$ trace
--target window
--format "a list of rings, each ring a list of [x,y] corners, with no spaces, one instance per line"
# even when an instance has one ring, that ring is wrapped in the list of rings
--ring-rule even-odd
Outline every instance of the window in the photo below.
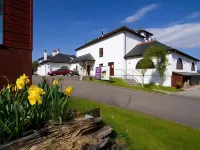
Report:
[[[136,69],[143,69],[145,67],[147,69],[155,69],[155,65],[154,64],[151,60],[147,60],[147,62],[145,59],[141,59],[141,61],[140,59],[136,65]],[[145,65],[146,63],[147,67]]]
[[[103,67],[103,64],[99,64],[99,67]]]
[[[69,70],[69,67],[67,66],[62,66],[61,69],[64,69]]]
[[[149,40],[150,35],[146,33],[146,40]]]
[[[182,59],[180,58],[178,58],[176,66],[176,69],[181,70],[183,70],[183,66]]]
[[[195,65],[193,61],[191,68],[191,71],[195,71]]]
[[[99,51],[99,57],[103,57],[103,48],[100,48]]]

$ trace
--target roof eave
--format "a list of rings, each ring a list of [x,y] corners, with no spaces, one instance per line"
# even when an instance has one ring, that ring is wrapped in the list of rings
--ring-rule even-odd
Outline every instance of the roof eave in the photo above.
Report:
[[[121,27],[116,29],[106,34],[102,37],[97,38],[83,45],[76,49],[74,50],[77,51],[81,49],[96,43],[97,42],[102,40],[113,35],[122,31],[127,31],[132,33],[142,38],[146,38],[142,35],[141,35],[134,30],[129,28],[125,26],[123,26]]]
[[[136,57],[143,56],[143,54],[138,54],[140,55],[134,55],[126,56],[125,54],[124,58],[131,58]]]
[[[172,49],[167,51],[172,51],[176,53],[178,53],[187,57],[194,60],[199,62],[200,60],[192,56],[190,56],[190,55],[180,51],[176,49]]]

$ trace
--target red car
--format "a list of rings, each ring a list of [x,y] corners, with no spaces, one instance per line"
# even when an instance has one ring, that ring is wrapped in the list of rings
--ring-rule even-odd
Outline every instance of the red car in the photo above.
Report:
[[[71,76],[72,75],[72,71],[67,69],[59,69],[54,71],[48,72],[48,75],[52,76],[61,75],[66,76],[64,75]]]

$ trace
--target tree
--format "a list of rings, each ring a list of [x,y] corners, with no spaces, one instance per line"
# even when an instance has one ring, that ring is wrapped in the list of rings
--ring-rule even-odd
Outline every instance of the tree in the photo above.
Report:
[[[38,61],[33,61],[32,64],[32,70],[33,70],[37,69],[38,63]]]
[[[136,68],[136,70],[137,68],[140,73],[141,73],[142,77],[142,88],[144,85],[144,78],[145,74],[149,68],[150,69],[155,68],[154,64],[150,59],[146,58],[147,59],[142,59],[137,63]]]
[[[152,60],[155,59],[156,61],[156,65],[155,65],[157,70],[158,70],[160,77],[160,83],[162,86],[165,79],[165,72],[167,68],[168,64],[169,65],[167,57],[167,52],[165,48],[166,47],[158,46],[151,46],[144,54],[144,59],[148,59]]]

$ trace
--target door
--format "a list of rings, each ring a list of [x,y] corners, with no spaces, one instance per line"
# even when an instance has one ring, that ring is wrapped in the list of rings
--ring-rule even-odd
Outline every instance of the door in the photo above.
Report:
[[[110,66],[110,76],[114,76],[114,62],[110,62],[109,61],[108,66]]]
[[[90,65],[87,65],[87,73],[89,77],[90,75]]]

